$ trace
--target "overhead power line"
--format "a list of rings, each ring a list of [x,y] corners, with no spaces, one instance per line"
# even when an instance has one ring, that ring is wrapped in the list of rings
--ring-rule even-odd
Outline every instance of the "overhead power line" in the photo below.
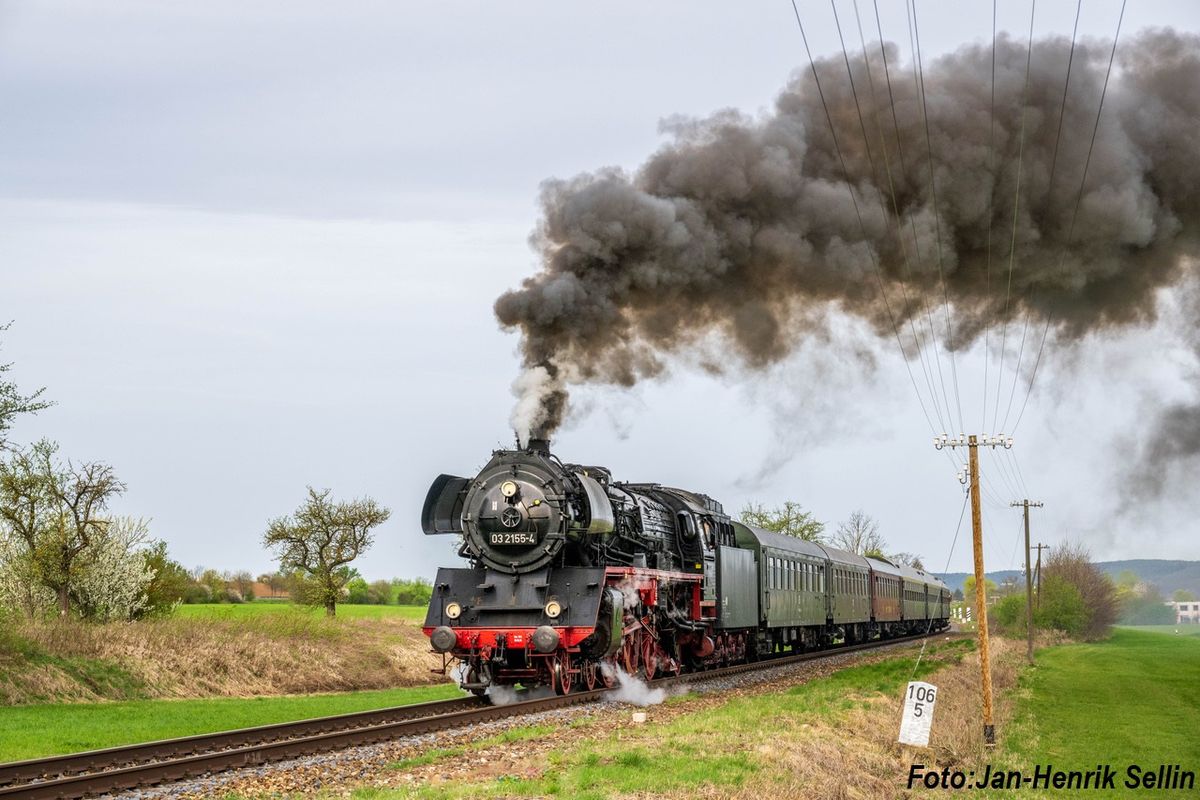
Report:
[[[1074,234],[1099,127],[1123,21],[1127,0],[1123,0],[1117,24],[1095,120],[1083,169],[1067,236],[1061,249],[1056,270],[1061,272],[1069,248],[1074,238]],[[1023,418],[1042,360],[1048,332],[1053,316],[1048,310],[1041,335],[1038,351],[1018,417],[1012,428],[1015,432]]]

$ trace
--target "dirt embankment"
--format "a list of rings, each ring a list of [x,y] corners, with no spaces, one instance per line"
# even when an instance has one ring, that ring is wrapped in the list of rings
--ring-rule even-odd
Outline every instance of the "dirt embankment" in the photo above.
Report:
[[[252,696],[387,688],[435,683],[446,679],[429,672],[439,665],[417,623],[401,619],[324,619],[299,610],[246,619],[179,618],[101,625],[78,623],[24,623],[7,620],[0,624],[0,705],[171,697]]]

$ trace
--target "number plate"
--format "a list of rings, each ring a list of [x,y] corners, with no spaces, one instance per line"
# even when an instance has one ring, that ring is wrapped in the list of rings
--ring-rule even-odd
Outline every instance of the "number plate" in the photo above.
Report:
[[[536,545],[538,541],[537,532],[494,532],[489,535],[489,544],[498,546],[513,545],[521,546]]]

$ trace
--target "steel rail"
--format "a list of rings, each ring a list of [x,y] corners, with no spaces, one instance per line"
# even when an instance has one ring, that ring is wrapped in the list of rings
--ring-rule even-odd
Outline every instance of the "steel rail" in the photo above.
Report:
[[[219,748],[225,749],[264,742],[310,735],[442,714],[483,705],[487,702],[474,696],[440,701],[435,701],[294,721],[168,739],[82,752],[0,764],[0,797],[6,787],[15,783],[50,776],[64,776],[86,771],[126,766],[134,762],[189,755]]]
[[[0,764],[0,798],[56,799],[84,797],[179,780],[201,775],[444,730],[597,701],[615,689],[604,688],[492,706],[477,698],[464,698],[311,719],[4,764]],[[652,686],[696,682],[910,642],[939,634],[915,634],[909,636],[836,647],[651,680]]]

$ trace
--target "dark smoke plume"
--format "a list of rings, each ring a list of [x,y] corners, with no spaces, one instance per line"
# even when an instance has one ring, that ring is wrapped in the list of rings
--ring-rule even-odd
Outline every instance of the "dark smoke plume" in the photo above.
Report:
[[[1188,486],[1195,483],[1196,465],[1200,465],[1200,281],[1192,281],[1181,291],[1179,315],[1180,343],[1192,353],[1192,363],[1185,376],[1192,393],[1191,399],[1162,404],[1154,413],[1148,436],[1136,458],[1126,462],[1127,470],[1121,476],[1121,486],[1127,488],[1127,498],[1121,510],[1128,512],[1133,511],[1139,501],[1158,500],[1166,492],[1176,470],[1184,474]]]
[[[589,381],[625,385],[662,372],[666,356],[720,340],[731,367],[762,368],[785,357],[837,312],[866,319],[880,336],[893,337],[892,314],[903,337],[930,314],[942,315],[942,269],[954,326],[949,346],[962,349],[981,336],[986,322],[1030,316],[1033,331],[1049,320],[1059,341],[1155,319],[1157,289],[1176,285],[1188,271],[1183,256],[1196,253],[1200,205],[1200,37],[1158,29],[1121,42],[1072,239],[1067,242],[1112,43],[1088,41],[1077,44],[1059,139],[1059,121],[1070,42],[1059,37],[1036,41],[1022,116],[1028,43],[1003,38],[997,43],[994,130],[990,121],[992,46],[969,46],[924,66],[929,137],[912,66],[887,45],[893,107],[878,45],[870,47],[870,75],[861,56],[851,61],[864,124],[860,122],[842,56],[819,61],[817,69],[850,179],[847,183],[810,70],[799,72],[762,119],[724,110],[704,120],[673,119],[662,125],[672,139],[632,175],[614,168],[542,185],[544,216],[532,239],[544,262],[541,271],[498,299],[494,308],[503,327],[521,330],[524,365],[513,422],[521,434],[553,431],[564,418],[570,385]],[[1011,249],[1015,196],[1019,196],[1015,250]],[[1011,300],[1004,310],[1011,252]]]

